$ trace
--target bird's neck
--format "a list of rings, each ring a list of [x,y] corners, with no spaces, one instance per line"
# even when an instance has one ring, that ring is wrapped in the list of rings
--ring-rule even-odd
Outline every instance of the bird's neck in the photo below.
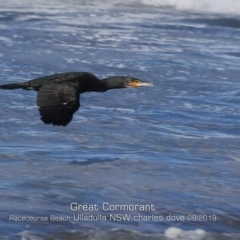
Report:
[[[104,89],[106,89],[103,91],[111,90],[109,89],[114,89],[125,88],[125,86],[122,82],[116,81],[118,80],[117,77],[113,76],[113,77],[106,78],[101,81],[101,83]]]
[[[102,81],[98,79],[91,80],[87,79],[89,80],[80,83],[80,93],[87,92],[103,92],[108,90],[106,82]]]
[[[98,78],[92,79],[87,79],[84,81],[80,83],[80,93],[87,92],[103,92],[107,91],[111,89],[125,88],[125,86],[123,83],[119,83],[118,79],[115,77],[110,77],[102,80],[96,79]]]

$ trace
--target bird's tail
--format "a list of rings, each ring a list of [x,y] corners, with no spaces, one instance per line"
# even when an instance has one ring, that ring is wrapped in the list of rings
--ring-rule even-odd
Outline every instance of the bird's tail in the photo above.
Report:
[[[18,88],[26,89],[28,87],[27,83],[21,82],[23,83],[18,83],[8,84],[0,85],[0,89],[20,89]]]

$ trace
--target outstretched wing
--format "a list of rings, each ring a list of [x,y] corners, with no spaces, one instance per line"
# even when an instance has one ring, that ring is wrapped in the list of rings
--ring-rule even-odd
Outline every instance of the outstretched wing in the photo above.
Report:
[[[51,124],[59,126],[66,126],[72,119],[74,113],[78,110],[80,106],[79,101],[79,97],[80,95],[77,88],[74,84],[70,83],[49,83],[40,88],[37,98],[37,104],[39,107],[39,111],[41,116],[41,120],[46,124]]]

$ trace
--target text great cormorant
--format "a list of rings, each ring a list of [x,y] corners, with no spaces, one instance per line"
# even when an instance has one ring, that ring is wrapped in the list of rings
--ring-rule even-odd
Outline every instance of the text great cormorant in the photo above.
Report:
[[[101,80],[98,79],[94,74],[86,72],[67,72],[69,73],[56,74],[48,76],[37,78],[29,81],[10,84],[0,85],[0,89],[17,89],[19,88],[27,90],[34,90],[38,91],[37,100],[37,106],[39,106],[39,111],[41,116],[41,120],[46,124],[51,124],[59,126],[66,126],[72,119],[74,113],[79,109],[80,105],[79,101],[80,99],[80,94],[86,92],[104,92],[111,89],[136,87],[143,86],[153,86],[153,83],[148,83],[134,77],[122,76],[114,76]]]

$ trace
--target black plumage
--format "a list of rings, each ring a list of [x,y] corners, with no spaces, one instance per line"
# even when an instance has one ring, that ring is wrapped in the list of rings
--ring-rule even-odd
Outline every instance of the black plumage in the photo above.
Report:
[[[41,120],[46,124],[51,124],[59,126],[66,126],[72,119],[74,113],[80,108],[80,94],[86,92],[104,92],[111,89],[144,86],[153,86],[153,83],[148,83],[136,78],[124,76],[115,76],[100,80],[92,73],[84,72],[70,72],[68,73],[56,74],[48,76],[37,78],[29,81],[10,84],[0,85],[0,89],[21,89],[38,91],[37,100],[37,106],[39,106],[39,112],[41,116]]]

